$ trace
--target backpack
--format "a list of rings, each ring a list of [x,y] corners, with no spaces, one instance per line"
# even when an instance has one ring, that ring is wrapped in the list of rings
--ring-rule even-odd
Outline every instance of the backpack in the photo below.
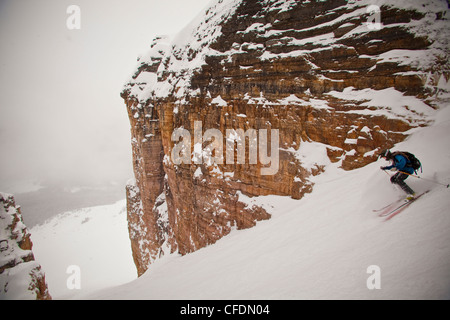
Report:
[[[420,160],[415,157],[415,155],[409,152],[403,151],[397,151],[399,152],[395,152],[391,155],[395,156],[396,155],[400,155],[404,156],[407,160],[407,166],[408,166],[414,169],[415,173],[417,173],[417,172],[420,168],[422,173],[422,166]]]

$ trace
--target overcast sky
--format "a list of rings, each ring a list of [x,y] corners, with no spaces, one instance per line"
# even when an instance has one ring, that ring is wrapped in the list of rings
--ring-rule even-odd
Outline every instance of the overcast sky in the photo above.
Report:
[[[0,192],[20,192],[24,185],[31,181],[43,184],[62,182],[69,185],[88,185],[113,181],[121,183],[132,176],[129,124],[124,103],[120,96],[122,86],[133,72],[138,54],[144,53],[156,35],[177,33],[205,8],[211,0],[0,0]],[[68,30],[66,23],[73,15],[65,12],[70,5],[77,5],[80,9],[80,29]]]

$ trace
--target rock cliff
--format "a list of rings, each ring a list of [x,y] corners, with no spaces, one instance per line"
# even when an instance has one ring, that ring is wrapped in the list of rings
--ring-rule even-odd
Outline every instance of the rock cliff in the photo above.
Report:
[[[15,201],[13,196],[8,194],[0,193],[0,299],[16,299],[20,300],[25,299],[50,300],[51,299],[41,266],[35,261],[32,249],[32,243],[29,232],[23,222],[19,206],[16,206]]]
[[[240,229],[252,227],[258,221],[271,218],[263,206],[250,203],[251,197],[269,195],[289,196],[298,199],[315,188],[310,177],[322,173],[329,163],[338,163],[345,171],[361,167],[375,160],[379,151],[405,139],[414,128],[427,125],[435,107],[434,101],[447,95],[450,66],[448,61],[449,43],[448,3],[444,1],[370,1],[216,0],[174,39],[159,37],[154,40],[148,53],[139,58],[136,72],[125,86],[121,94],[126,104],[131,126],[133,160],[135,179],[127,187],[129,229],[134,259],[140,276],[152,261],[166,252],[188,253],[215,242],[235,228]]]

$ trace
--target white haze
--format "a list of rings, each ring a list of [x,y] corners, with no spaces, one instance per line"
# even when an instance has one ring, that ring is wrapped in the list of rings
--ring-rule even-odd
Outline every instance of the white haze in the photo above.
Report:
[[[58,0],[0,0],[0,149],[0,190],[7,192],[24,192],[33,190],[37,185],[90,186],[114,182],[120,184],[132,176],[129,124],[125,107],[120,95],[121,88],[135,68],[137,56],[145,52],[155,35],[176,33],[192,20],[207,4],[210,0],[168,0],[164,1],[148,0],[78,0],[74,1]],[[81,30],[70,30],[66,27],[67,7],[74,4],[81,8]]]

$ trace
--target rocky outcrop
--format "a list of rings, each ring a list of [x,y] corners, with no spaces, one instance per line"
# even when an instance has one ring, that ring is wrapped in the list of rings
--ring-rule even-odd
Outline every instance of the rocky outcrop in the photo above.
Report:
[[[140,58],[136,72],[126,85],[121,95],[126,104],[131,126],[135,180],[127,188],[129,231],[139,275],[145,272],[151,262],[165,252],[188,253],[215,242],[235,228],[240,229],[252,227],[258,221],[270,218],[270,214],[261,206],[250,203],[249,199],[256,196],[275,195],[289,196],[296,199],[313,190],[312,177],[321,173],[333,163],[346,170],[358,168],[376,160],[377,152],[405,139],[412,128],[426,125],[434,111],[433,101],[447,93],[450,67],[448,61],[448,4],[444,1],[420,1],[413,4],[396,1],[379,1],[377,7],[368,1],[218,0],[202,15],[172,40],[162,36],[154,40],[148,53]],[[245,153],[240,154],[239,144],[245,141]],[[234,149],[228,155],[227,145]]]
[[[15,201],[13,196],[8,194],[0,193],[0,299],[15,299],[19,300],[26,299],[49,300],[51,299],[41,266],[35,261],[32,249],[32,243],[29,232],[23,222],[19,206],[16,206]]]

